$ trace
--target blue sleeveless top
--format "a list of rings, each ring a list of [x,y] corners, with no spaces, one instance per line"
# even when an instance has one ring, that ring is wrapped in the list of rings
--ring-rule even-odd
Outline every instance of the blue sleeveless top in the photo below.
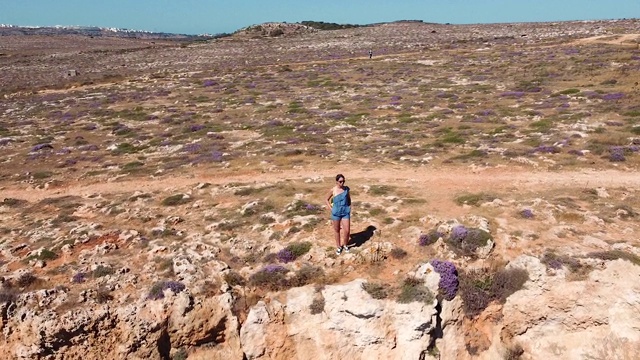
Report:
[[[344,217],[350,215],[350,210],[351,212],[349,200],[348,194],[349,196],[349,188],[345,186],[343,192],[337,195],[334,195],[332,199],[333,204],[332,211],[332,215],[338,217]]]

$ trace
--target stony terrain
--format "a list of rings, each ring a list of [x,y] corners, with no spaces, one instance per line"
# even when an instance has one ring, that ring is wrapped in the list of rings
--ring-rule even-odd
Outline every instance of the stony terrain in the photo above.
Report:
[[[233,36],[204,42],[78,37],[6,36],[0,43],[0,274],[0,357],[8,359],[328,359],[635,359],[640,357],[640,269],[638,167],[640,163],[640,21],[632,20],[480,25],[448,25],[402,22],[331,31],[274,23],[244,29]],[[325,198],[337,173],[344,173],[353,196],[351,251],[336,256]]]

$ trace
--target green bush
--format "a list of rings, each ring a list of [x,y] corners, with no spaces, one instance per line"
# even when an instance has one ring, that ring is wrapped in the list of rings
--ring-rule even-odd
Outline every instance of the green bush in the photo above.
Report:
[[[162,200],[162,205],[167,206],[174,206],[181,205],[187,203],[192,200],[191,199],[191,198],[182,194],[176,194],[166,198]]]
[[[312,246],[312,243],[307,241],[303,241],[305,242],[297,242],[289,244],[286,248],[288,250],[292,253],[295,258],[297,258],[309,252]]]
[[[230,271],[226,273],[223,276],[224,281],[228,283],[231,286],[243,286],[246,284],[246,280],[238,273],[234,271]]]
[[[422,302],[428,304],[432,303],[434,299],[434,296],[429,289],[424,286],[423,281],[419,279],[412,277],[407,277],[404,281],[397,299],[398,302],[401,303]]]
[[[610,250],[608,251],[592,252],[586,255],[587,257],[600,259],[603,260],[613,260],[622,259],[630,262],[636,265],[640,265],[640,257],[634,254],[630,253],[620,250]]]
[[[459,195],[455,198],[455,202],[459,205],[465,205],[463,204],[474,206],[478,206],[482,203],[486,202],[490,202],[496,199],[496,196],[489,194],[481,192],[482,193],[467,193]]]
[[[325,274],[324,270],[320,267],[308,265],[304,265],[298,270],[295,273],[289,282],[290,286],[294,287],[298,287],[307,285],[313,283],[322,282],[324,278]]]
[[[93,271],[92,274],[94,278],[98,278],[113,274],[115,273],[115,270],[111,267],[106,266],[102,265],[98,265]]]
[[[388,297],[388,287],[382,284],[377,283],[365,282],[366,283],[362,283],[362,287],[372,298],[377,299],[384,299]]]
[[[484,270],[477,270],[466,272],[461,272],[459,279],[460,283],[459,292],[463,301],[463,312],[469,317],[473,318],[482,312],[493,301],[503,304],[508,297],[522,288],[524,284],[529,278],[527,270],[516,268],[510,269],[501,269],[494,273]]]
[[[322,297],[316,297],[312,302],[309,307],[311,314],[319,314],[323,312],[324,311],[325,303],[325,299]]]

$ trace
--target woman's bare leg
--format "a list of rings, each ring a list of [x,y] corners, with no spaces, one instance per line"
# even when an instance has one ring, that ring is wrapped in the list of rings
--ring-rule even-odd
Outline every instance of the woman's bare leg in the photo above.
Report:
[[[332,223],[334,231],[334,236],[336,244],[336,247],[340,248],[339,247],[341,246],[340,241],[340,220],[332,220]]]
[[[350,219],[341,219],[340,223],[341,223],[343,242],[342,244],[346,247],[350,239]]]

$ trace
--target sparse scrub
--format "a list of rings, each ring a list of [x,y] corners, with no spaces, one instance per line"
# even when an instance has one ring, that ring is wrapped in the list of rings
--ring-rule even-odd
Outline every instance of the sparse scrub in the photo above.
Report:
[[[601,251],[588,253],[586,256],[592,258],[596,258],[604,260],[614,260],[621,259],[629,261],[635,265],[640,265],[640,256],[624,251],[620,250],[610,250],[608,251]]]
[[[400,259],[404,259],[408,254],[405,250],[399,247],[394,247],[390,252],[390,256],[395,259],[400,260]]]
[[[185,204],[191,201],[190,197],[183,194],[174,194],[176,195],[169,196],[162,200],[161,204],[165,206],[176,206],[180,205]]]
[[[289,282],[286,276],[289,270],[282,266],[272,264],[264,267],[260,270],[250,276],[249,280],[249,284],[256,287],[264,288],[271,291],[277,291],[286,289],[290,287]]]
[[[490,234],[482,229],[472,228],[468,228],[462,225],[458,225],[453,228],[445,241],[457,251],[464,255],[473,256],[475,251],[479,248],[486,246],[492,239]]]
[[[324,310],[325,304],[325,300],[324,298],[320,296],[321,297],[315,297],[309,307],[311,314],[315,315],[318,314],[322,313]]]
[[[180,282],[176,281],[168,280],[162,280],[154,283],[149,291],[147,298],[151,300],[156,300],[164,298],[164,291],[168,289],[172,291],[174,294],[178,294],[186,289],[186,286]]]
[[[231,286],[243,286],[247,283],[243,276],[238,273],[234,271],[230,271],[226,273],[223,276],[224,281]]]
[[[411,277],[407,277],[404,281],[401,287],[397,300],[400,303],[422,302],[428,304],[432,303],[435,297],[423,283],[422,280],[415,278]]]
[[[460,274],[460,291],[463,302],[463,309],[466,315],[470,317],[474,317],[481,313],[493,301],[502,304],[511,295],[522,288],[524,284],[529,278],[527,270],[516,268],[502,269],[492,273],[487,270],[474,270]]]
[[[426,246],[433,244],[439,239],[445,236],[443,234],[435,229],[430,231],[426,234],[421,234],[419,237],[418,241],[418,245],[423,247]]]
[[[111,267],[102,265],[99,265],[93,270],[92,275],[95,278],[100,278],[105,276],[114,274],[115,270]]]
[[[379,283],[367,282],[362,283],[362,287],[372,298],[380,300],[387,298],[389,294],[388,290],[388,286]]]
[[[455,198],[455,202],[459,205],[465,205],[478,206],[485,202],[490,202],[496,199],[496,196],[486,193],[468,193],[459,195]]]

